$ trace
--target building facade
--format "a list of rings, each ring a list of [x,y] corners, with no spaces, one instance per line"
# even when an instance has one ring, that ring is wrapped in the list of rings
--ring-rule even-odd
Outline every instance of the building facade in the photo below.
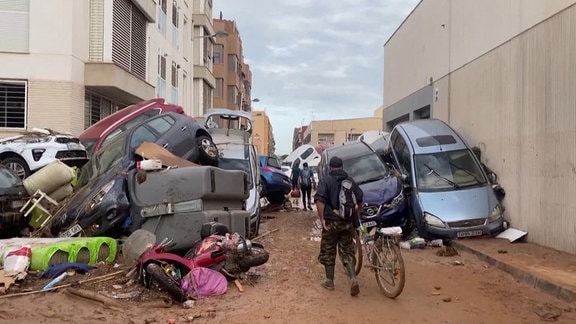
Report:
[[[214,29],[227,32],[227,36],[216,39],[216,43],[214,46],[214,72],[216,85],[213,98],[214,107],[236,110],[251,111],[252,109],[251,105],[252,101],[251,97],[252,77],[249,65],[245,64],[243,54],[242,42],[239,31],[234,21],[221,19],[213,19]]]
[[[215,37],[216,33],[212,23],[212,12],[213,4],[212,0],[193,0],[193,8],[194,34],[192,39],[194,56],[193,65],[193,111],[193,116],[202,117],[206,111],[212,107],[213,101],[212,101],[215,85],[215,78],[213,72],[213,50]]]
[[[94,0],[0,0],[0,61],[4,63],[0,67],[0,137],[10,136],[34,128],[48,128],[78,135],[85,129],[102,118],[124,107],[140,101],[162,96],[166,101],[182,105],[187,113],[194,115],[192,81],[194,70],[193,21],[196,3],[205,3],[204,8],[210,8],[208,18],[211,14],[211,0]]]
[[[528,232],[527,240],[571,253],[576,253],[575,218],[576,200],[565,197],[576,197],[576,174],[574,166],[576,159],[576,101],[573,90],[576,86],[576,29],[572,28],[576,23],[576,0],[545,1],[489,0],[480,2],[447,0],[422,0],[384,46],[384,126],[387,131],[398,121],[417,118],[423,113],[446,121],[461,133],[470,144],[481,147],[483,161],[497,173],[506,190],[505,207],[511,226]]]
[[[275,154],[275,143],[273,133],[273,129],[268,116],[265,111],[252,111],[253,123],[253,142],[257,149],[259,155],[271,156]]]
[[[325,148],[336,145],[340,145],[345,142],[357,140],[364,132],[372,130],[381,130],[382,124],[382,106],[374,111],[374,117],[332,120],[317,120],[311,121],[307,127],[302,127],[303,131],[301,136],[303,140],[301,144],[309,144],[315,146],[320,154]],[[294,142],[293,147],[297,144]]]

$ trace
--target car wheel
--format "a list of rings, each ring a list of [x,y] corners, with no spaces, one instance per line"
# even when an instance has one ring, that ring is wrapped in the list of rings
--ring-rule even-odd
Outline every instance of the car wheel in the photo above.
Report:
[[[267,198],[271,204],[276,205],[283,205],[283,204],[286,199],[285,195],[281,192],[275,192],[267,196]]]
[[[214,142],[207,136],[200,136],[196,138],[197,145],[199,152],[199,160],[203,165],[207,165],[218,166],[218,162],[219,154],[218,149]]]
[[[24,159],[17,157],[11,157],[4,159],[2,162],[5,166],[13,171],[16,175],[22,179],[24,179],[30,176],[31,172],[28,165]]]

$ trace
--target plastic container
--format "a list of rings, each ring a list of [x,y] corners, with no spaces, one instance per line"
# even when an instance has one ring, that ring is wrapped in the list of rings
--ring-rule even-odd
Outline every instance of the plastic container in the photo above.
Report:
[[[136,164],[136,168],[139,169],[148,171],[151,170],[157,170],[162,169],[162,162],[161,160],[153,159],[149,159],[147,160],[137,161]]]
[[[426,242],[423,238],[417,237],[414,238],[410,240],[411,249],[420,249],[425,248],[426,244]]]

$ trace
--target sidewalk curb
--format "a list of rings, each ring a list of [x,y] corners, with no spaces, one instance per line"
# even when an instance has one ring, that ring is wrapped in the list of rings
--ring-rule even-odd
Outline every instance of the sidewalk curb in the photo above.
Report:
[[[507,263],[500,261],[493,257],[483,252],[467,246],[454,240],[452,242],[453,246],[464,251],[474,254],[480,259],[510,274],[515,278],[533,286],[555,297],[570,303],[576,301],[576,290],[572,288],[564,286],[558,284],[537,276],[532,273]]]

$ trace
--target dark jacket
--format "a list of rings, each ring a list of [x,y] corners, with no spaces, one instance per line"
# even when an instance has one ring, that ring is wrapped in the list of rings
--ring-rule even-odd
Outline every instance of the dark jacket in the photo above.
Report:
[[[353,182],[353,189],[357,199],[357,204],[361,206],[363,199],[363,193],[359,186],[352,180],[344,170],[340,169],[331,170],[328,175],[322,178],[318,184],[317,191],[314,197],[314,201],[320,201],[325,204],[324,213],[324,218],[326,221],[331,220],[343,220],[338,216],[333,214],[332,209],[339,209],[339,201],[340,185],[341,181],[347,178]]]
[[[296,187],[298,185],[298,181],[300,174],[301,171],[299,167],[297,166],[293,166],[291,174],[291,180],[293,187]]]

